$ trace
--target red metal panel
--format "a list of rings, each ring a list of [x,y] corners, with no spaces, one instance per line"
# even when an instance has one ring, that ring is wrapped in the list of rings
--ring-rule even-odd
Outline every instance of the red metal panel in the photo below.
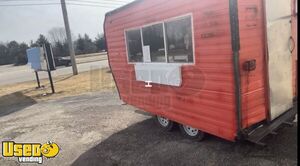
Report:
[[[295,47],[292,56],[293,56],[292,60],[293,58],[293,92],[294,96],[297,96],[297,71],[297,64],[298,47],[298,43],[297,27],[297,23],[298,19],[297,17],[295,5],[297,0],[292,0],[292,14],[293,12],[292,21],[292,35],[295,43]]]
[[[115,76],[117,84],[119,88],[122,100],[141,109],[155,114],[162,115],[177,122],[189,125],[214,135],[233,141],[236,135],[236,116],[232,60],[231,40],[229,18],[229,0],[205,0],[201,1],[197,0],[145,0],[106,17],[105,29],[108,45],[108,49],[112,71]],[[124,30],[182,15],[192,12],[194,25],[195,51],[195,65],[185,66],[182,67],[182,73],[183,83],[182,87],[173,87],[155,84],[150,88],[145,88],[145,83],[135,81],[134,65],[127,63],[126,45],[124,35]],[[253,108],[261,105],[261,99],[250,106]],[[203,36],[208,34],[214,34],[207,38]],[[259,83],[250,86],[261,87]],[[256,93],[261,95],[261,91]],[[261,115],[255,116],[261,118]],[[248,115],[252,118],[251,114]]]
[[[239,14],[240,30],[240,42],[241,46],[240,57],[240,61],[241,67],[246,60],[256,59],[256,70],[249,72],[245,71],[241,69],[242,104],[243,127],[246,128],[254,124],[266,119],[267,111],[268,111],[267,106],[266,99],[268,96],[266,90],[266,71],[265,60],[264,31],[264,12],[263,5],[261,0],[244,0],[242,1],[238,1]]]

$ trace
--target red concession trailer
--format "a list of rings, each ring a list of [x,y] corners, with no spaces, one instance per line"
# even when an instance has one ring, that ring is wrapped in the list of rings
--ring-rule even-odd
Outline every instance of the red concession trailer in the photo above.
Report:
[[[156,115],[159,124],[169,131],[175,123],[180,125],[184,134],[192,138],[203,139],[204,132],[232,141],[239,139],[245,139],[259,144],[261,139],[275,130],[281,124],[291,124],[297,112],[295,108],[296,88],[296,33],[297,9],[295,0],[172,0],[137,0],[129,4],[106,14],[104,26],[108,50],[109,63],[121,99],[126,103]]]

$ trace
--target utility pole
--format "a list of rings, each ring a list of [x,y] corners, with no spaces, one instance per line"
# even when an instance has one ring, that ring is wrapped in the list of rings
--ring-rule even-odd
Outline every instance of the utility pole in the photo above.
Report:
[[[75,53],[73,43],[71,36],[71,34],[68,18],[67,10],[65,0],[61,0],[61,4],[62,10],[64,21],[66,33],[69,49],[70,55],[72,66],[73,71],[73,75],[77,75],[78,73],[76,61],[75,57]]]

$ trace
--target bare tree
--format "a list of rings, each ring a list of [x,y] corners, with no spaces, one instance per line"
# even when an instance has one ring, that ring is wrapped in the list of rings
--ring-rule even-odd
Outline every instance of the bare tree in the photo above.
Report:
[[[55,27],[53,28],[48,31],[49,39],[51,42],[51,43],[55,44],[53,43],[65,43],[66,39],[66,32],[64,28],[62,27]]]

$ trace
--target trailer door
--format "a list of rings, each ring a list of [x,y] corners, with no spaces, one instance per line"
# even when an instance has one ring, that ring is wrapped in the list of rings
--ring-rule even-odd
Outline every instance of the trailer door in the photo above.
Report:
[[[268,57],[269,71],[269,77],[270,99],[270,109],[271,120],[276,118],[285,112],[292,107],[293,103],[292,82],[292,55],[290,51],[291,24],[290,22],[292,10],[291,9],[291,0],[265,0],[266,11],[266,15],[267,29],[266,27],[267,35]]]

